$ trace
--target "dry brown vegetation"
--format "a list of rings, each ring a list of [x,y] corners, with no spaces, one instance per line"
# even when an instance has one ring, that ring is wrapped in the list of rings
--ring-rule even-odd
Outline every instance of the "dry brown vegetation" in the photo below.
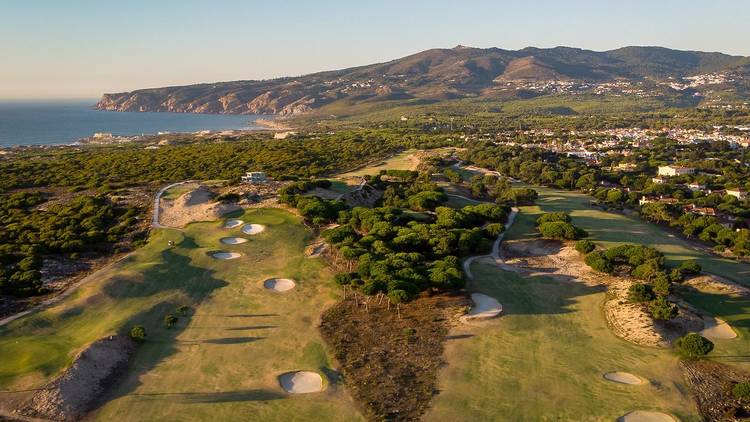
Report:
[[[451,326],[470,302],[464,294],[423,295],[411,302],[398,305],[388,303],[387,298],[378,296],[367,297],[349,292],[348,297],[324,313],[321,324],[321,332],[341,366],[350,393],[358,402],[367,418],[373,420],[409,421],[418,419],[426,410],[433,395],[437,393],[436,380],[439,367],[444,364],[443,357],[444,342]]]
[[[731,391],[733,384],[750,381],[750,374],[741,371],[734,367],[713,361],[703,360],[686,360],[681,362],[681,366],[688,381],[702,418],[708,421],[730,421],[747,420],[750,416],[750,406],[733,397]]]

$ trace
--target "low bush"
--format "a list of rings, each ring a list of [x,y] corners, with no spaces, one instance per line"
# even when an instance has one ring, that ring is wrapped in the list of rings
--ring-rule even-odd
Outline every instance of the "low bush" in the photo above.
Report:
[[[589,240],[578,240],[575,245],[575,249],[579,252],[585,255],[593,251],[596,247],[595,243]]]
[[[649,302],[655,298],[655,296],[652,290],[651,286],[641,283],[634,283],[629,287],[628,292],[628,301],[635,303]]]
[[[544,222],[539,227],[539,231],[543,237],[548,238],[562,240],[574,240],[578,238],[579,234],[575,227],[571,224],[563,221],[553,221],[551,222]]]
[[[695,333],[690,333],[676,340],[675,345],[675,349],[681,356],[694,359],[703,357],[712,351],[715,345],[709,340]]]
[[[740,400],[746,401],[750,401],[750,381],[744,381],[746,382],[741,382],[734,385],[732,389],[732,395],[736,398]]]
[[[676,306],[671,303],[663,296],[659,296],[649,304],[649,310],[653,318],[657,320],[669,320],[674,318],[678,315],[678,310]]]
[[[164,318],[164,324],[167,328],[171,328],[177,324],[178,320],[178,319],[175,315],[171,314],[167,314]]]
[[[147,335],[146,332],[145,328],[141,325],[135,325],[130,329],[129,334],[130,338],[135,341],[140,343],[141,342],[145,341]]]
[[[694,260],[689,260],[681,263],[678,268],[683,274],[694,275],[699,274],[702,270],[701,265]]]
[[[585,256],[584,260],[586,264],[594,270],[605,273],[611,273],[615,270],[612,264],[606,257],[602,252],[597,251],[593,251]]]
[[[550,213],[546,213],[539,217],[536,221],[536,226],[540,226],[545,223],[554,222],[558,222],[558,221],[570,223],[571,219],[569,215],[563,212],[552,212]]]

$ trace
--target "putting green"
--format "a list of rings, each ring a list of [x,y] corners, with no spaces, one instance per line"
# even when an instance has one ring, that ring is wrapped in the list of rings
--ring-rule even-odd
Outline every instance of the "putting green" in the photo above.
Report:
[[[191,224],[182,231],[167,229],[154,231],[148,243],[128,258],[99,273],[100,280],[86,285],[53,307],[17,320],[0,329],[0,388],[10,390],[38,387],[64,369],[78,350],[94,340],[137,323],[146,326],[148,338],[141,347],[131,370],[108,402],[93,415],[94,420],[244,420],[362,420],[343,388],[335,388],[323,395],[289,396],[280,389],[277,377],[283,372],[305,367],[323,374],[331,373],[329,359],[317,329],[319,314],[336,300],[331,274],[320,261],[305,259],[303,251],[309,234],[298,218],[282,210],[251,210],[237,218],[265,225],[270,229],[255,241],[232,246],[243,257],[230,261],[214,259],[210,254],[225,234],[223,221]],[[282,273],[299,281],[293,295],[271,295],[262,287],[262,281]],[[167,330],[162,322],[165,315],[181,305],[191,306],[190,317],[180,317],[176,327]],[[168,240],[174,241],[175,247],[168,247]],[[4,393],[0,400],[12,396]]]
[[[464,329],[448,341],[446,351],[448,366],[442,370],[438,387],[441,391],[425,419],[431,421],[477,420],[613,420],[634,409],[660,411],[675,414],[683,421],[699,420],[678,366],[677,359],[669,351],[636,346],[616,337],[610,332],[600,308],[606,296],[603,291],[578,283],[564,283],[544,277],[526,277],[476,261],[470,269],[474,275],[473,289],[502,301],[504,314],[492,323],[478,328]],[[601,375],[615,368],[638,374],[651,382],[637,387],[610,382]]]

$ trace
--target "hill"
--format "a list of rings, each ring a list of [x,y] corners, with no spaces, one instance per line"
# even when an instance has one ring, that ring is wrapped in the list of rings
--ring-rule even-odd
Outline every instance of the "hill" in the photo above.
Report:
[[[203,113],[300,115],[343,100],[350,104],[376,103],[391,100],[412,100],[435,101],[462,98],[525,98],[531,93],[535,95],[571,93],[627,95],[644,97],[667,96],[686,97],[695,103],[714,104],[722,99],[718,94],[741,101],[750,97],[750,57],[732,56],[720,53],[675,50],[659,47],[628,47],[602,52],[565,47],[544,49],[530,47],[515,51],[496,48],[484,49],[459,46],[451,49],[432,49],[387,62],[346,69],[278,79],[238,81],[147,89],[104,95],[97,105],[97,109],[117,111],[161,111]]]

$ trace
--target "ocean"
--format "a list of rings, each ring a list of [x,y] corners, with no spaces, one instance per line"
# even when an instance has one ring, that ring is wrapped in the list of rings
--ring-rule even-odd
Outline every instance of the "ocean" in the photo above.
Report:
[[[255,121],[266,116],[228,115],[142,112],[118,112],[100,111],[94,109],[95,100],[72,100],[68,101],[36,101],[0,102],[0,147],[20,145],[50,145],[69,144],[98,132],[110,133],[123,136],[146,134],[154,134],[158,132],[192,132],[204,130],[256,129]]]

